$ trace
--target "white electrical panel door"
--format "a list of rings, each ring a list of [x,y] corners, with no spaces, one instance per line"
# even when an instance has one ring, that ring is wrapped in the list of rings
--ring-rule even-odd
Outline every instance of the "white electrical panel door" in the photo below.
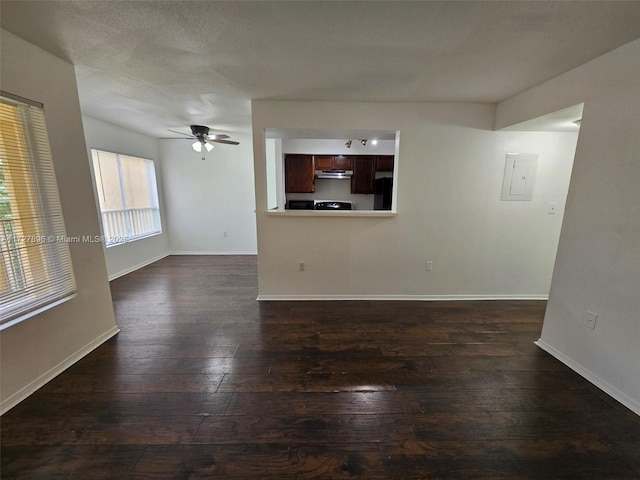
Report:
[[[507,154],[504,175],[502,193],[502,200],[513,200],[528,201],[532,200],[537,166],[538,154]]]

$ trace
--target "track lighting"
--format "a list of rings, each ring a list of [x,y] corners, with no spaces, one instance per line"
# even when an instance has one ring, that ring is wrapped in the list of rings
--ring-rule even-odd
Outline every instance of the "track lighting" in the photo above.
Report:
[[[369,141],[368,139],[359,139],[357,140],[362,146],[366,146]],[[347,148],[351,148],[353,141],[354,140],[350,139],[346,141],[345,145]],[[378,139],[374,138],[370,140],[371,145],[375,145],[374,146],[378,144]]]

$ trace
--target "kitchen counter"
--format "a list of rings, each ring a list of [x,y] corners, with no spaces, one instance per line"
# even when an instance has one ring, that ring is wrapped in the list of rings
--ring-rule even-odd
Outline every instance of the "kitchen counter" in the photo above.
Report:
[[[370,217],[382,218],[389,217],[396,217],[398,213],[387,210],[286,210],[282,211],[274,210],[266,211],[267,216],[282,217]]]

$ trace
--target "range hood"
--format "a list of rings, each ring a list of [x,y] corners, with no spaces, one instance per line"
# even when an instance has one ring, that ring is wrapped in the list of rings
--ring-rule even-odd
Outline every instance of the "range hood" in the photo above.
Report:
[[[317,170],[315,173],[315,177],[319,179],[347,179],[351,178],[353,174],[353,170]]]

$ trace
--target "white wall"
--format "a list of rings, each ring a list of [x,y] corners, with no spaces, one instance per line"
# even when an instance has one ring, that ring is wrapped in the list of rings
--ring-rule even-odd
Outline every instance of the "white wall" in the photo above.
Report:
[[[92,165],[90,149],[92,148],[146,158],[154,161],[155,167],[163,233],[128,243],[104,247],[107,268],[110,280],[116,278],[162,258],[169,254],[167,226],[163,197],[161,165],[159,161],[158,140],[87,116],[83,116],[83,123],[88,152],[88,161],[91,169]],[[99,204],[96,195],[96,204]]]
[[[252,105],[255,159],[259,264],[259,291],[262,298],[547,298],[577,135],[573,133],[493,132],[495,107],[488,105],[475,104],[339,103],[254,101]],[[389,218],[299,217],[266,214],[264,128],[294,128],[317,129],[367,129],[400,131],[399,157],[397,161],[397,216]],[[533,202],[501,202],[500,197],[506,153],[540,153],[538,174]],[[555,215],[547,215],[548,205],[556,202],[560,212]],[[425,272],[426,260],[433,261],[433,272]],[[297,261],[305,261],[305,272],[297,271]]]
[[[169,235],[169,248],[172,254],[256,254],[255,200],[252,182],[253,178],[252,141],[251,136],[233,136],[241,145],[216,145],[213,151],[206,153],[204,162],[201,153],[193,152],[191,142],[180,140],[160,139],[159,144],[162,169],[166,216]]]
[[[0,410],[4,412],[113,335],[117,333],[102,246],[96,243],[72,243],[70,249],[78,291],[76,298],[0,332]],[[95,236],[100,234],[79,104],[74,67],[7,32],[1,30],[1,51],[2,65],[0,80],[3,90],[44,104],[48,130],[66,227],[68,236]]]
[[[549,112],[566,103],[585,102],[580,133],[566,211],[543,329],[539,344],[544,348],[640,415],[640,132],[640,39],[620,48],[507,101],[499,106],[498,113],[503,125],[531,116],[537,116],[541,105]],[[594,330],[589,328],[583,322],[587,311],[599,314]]]

